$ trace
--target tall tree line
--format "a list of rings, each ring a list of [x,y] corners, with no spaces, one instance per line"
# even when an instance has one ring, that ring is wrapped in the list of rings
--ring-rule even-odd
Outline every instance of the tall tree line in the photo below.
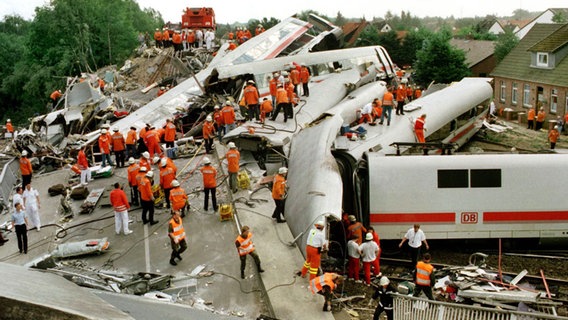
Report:
[[[3,63],[0,68],[0,113],[17,124],[24,125],[29,117],[37,113],[43,113],[51,92],[57,89],[64,89],[66,76],[77,76],[82,72],[92,72],[103,66],[121,63],[129,57],[138,44],[137,38],[138,32],[147,32],[153,34],[154,28],[163,26],[163,19],[159,13],[151,9],[142,10],[134,0],[52,0],[48,5],[37,7],[33,21],[27,21],[17,16],[6,16],[0,23],[0,58]]]

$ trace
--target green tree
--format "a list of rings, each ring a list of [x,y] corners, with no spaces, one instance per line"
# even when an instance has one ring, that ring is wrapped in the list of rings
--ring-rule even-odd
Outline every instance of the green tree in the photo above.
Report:
[[[559,12],[555,12],[552,18],[552,21],[556,23],[566,23],[568,20],[565,13],[562,11],[557,11]]]
[[[503,34],[499,35],[498,39],[495,45],[494,54],[496,59],[498,63],[504,59],[514,47],[518,44],[519,40],[509,29]]]
[[[340,26],[340,27],[344,25],[347,21],[347,19],[342,15],[340,11],[338,11],[337,14],[336,18],[334,19],[334,23],[336,26]]]
[[[465,63],[465,53],[458,49],[452,47],[449,43],[451,36],[451,31],[446,28],[434,34],[424,41],[422,49],[417,52],[417,59],[414,65],[415,74],[414,75],[414,80],[421,85],[425,85],[433,81],[440,83],[448,83],[460,80],[471,73]]]
[[[424,41],[434,34],[426,28],[419,28],[419,29],[408,32],[406,36],[402,42],[400,50],[397,57],[401,66],[408,65],[413,65],[416,59],[416,55],[418,51],[422,48]]]

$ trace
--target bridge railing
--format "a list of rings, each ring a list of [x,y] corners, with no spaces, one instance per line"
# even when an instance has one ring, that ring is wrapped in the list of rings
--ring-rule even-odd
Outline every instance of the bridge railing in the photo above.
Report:
[[[394,320],[469,320],[473,319],[478,320],[537,320],[568,319],[567,317],[562,317],[552,314],[524,312],[483,307],[444,302],[427,300],[428,299],[417,298],[405,295],[394,294]]]

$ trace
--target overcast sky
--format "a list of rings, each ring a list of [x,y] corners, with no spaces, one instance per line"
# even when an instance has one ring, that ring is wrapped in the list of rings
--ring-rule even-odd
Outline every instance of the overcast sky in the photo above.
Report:
[[[250,1],[245,0],[136,0],[142,8],[151,7],[160,12],[165,21],[180,22],[182,10],[187,6],[196,7],[208,6],[214,9],[218,23],[246,22],[250,19],[258,19],[274,17],[281,20],[296,13],[311,9],[334,18],[339,10],[345,17],[352,18],[365,17],[368,21],[374,17],[383,17],[388,10],[399,16],[402,9],[417,17],[433,16],[448,17],[452,15],[457,18],[492,15],[503,16],[511,16],[513,11],[520,8],[529,11],[543,11],[549,8],[557,8],[568,7],[568,2],[564,0],[421,0],[389,1],[365,0],[318,0],[314,1],[304,0],[287,0],[283,1],[263,0]],[[26,19],[33,19],[34,8],[48,3],[48,0],[0,0],[0,17],[17,13]]]

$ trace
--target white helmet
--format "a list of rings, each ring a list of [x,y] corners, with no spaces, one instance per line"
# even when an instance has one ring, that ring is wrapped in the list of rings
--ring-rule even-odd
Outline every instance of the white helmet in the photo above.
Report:
[[[147,172],[147,167],[145,166],[141,166],[139,170],[141,172]]]
[[[132,157],[131,156],[128,160],[129,165],[130,164],[134,164],[135,163],[135,159]]]
[[[175,187],[179,187],[180,185],[179,181],[177,180],[173,180],[171,183],[172,186]]]
[[[161,159],[157,156],[156,155],[153,159],[152,163],[155,164],[157,164],[160,160]]]
[[[160,161],[160,165],[161,167],[165,167],[167,164],[167,160],[166,158],[162,158]]]
[[[113,129],[114,132],[118,132],[119,130],[119,129],[116,125]]]
[[[103,128],[102,130],[101,128],[101,134],[107,134],[107,130]]]
[[[205,165],[206,164],[211,164],[211,161],[208,157],[204,157],[203,161]]]
[[[21,156],[25,156],[24,157],[28,155],[28,152],[25,150],[23,150],[21,154],[23,155]]]
[[[281,167],[280,169],[279,167],[278,174],[286,174],[288,172],[288,168],[284,167]]]
[[[146,173],[146,177],[152,178],[154,175],[153,171],[149,171]]]
[[[11,119],[8,119],[5,121],[10,122],[11,122]]]
[[[314,224],[317,226],[323,226],[321,227],[325,226],[325,224],[324,220],[319,220]]]
[[[254,84],[256,83],[252,80],[248,80],[247,83],[250,84]]]
[[[382,276],[380,279],[379,284],[380,286],[384,286],[389,284],[390,282],[390,281],[386,276]]]
[[[288,72],[286,71],[282,71],[282,76],[288,76]]]
[[[227,146],[231,149],[236,148],[236,146],[234,142],[229,142]]]
[[[149,159],[150,155],[149,152],[146,151],[142,153],[142,156],[147,159]]]
[[[215,110],[220,109],[219,105],[215,105],[214,108]]]
[[[365,239],[368,240],[373,240],[373,236],[372,233],[367,233]]]
[[[226,100],[225,105],[231,106],[232,105],[230,100]]]
[[[408,79],[404,78],[402,80],[401,78],[401,83],[405,84],[408,83]]]
[[[207,122],[211,122],[212,121],[212,117],[211,116],[207,116],[206,119]]]

